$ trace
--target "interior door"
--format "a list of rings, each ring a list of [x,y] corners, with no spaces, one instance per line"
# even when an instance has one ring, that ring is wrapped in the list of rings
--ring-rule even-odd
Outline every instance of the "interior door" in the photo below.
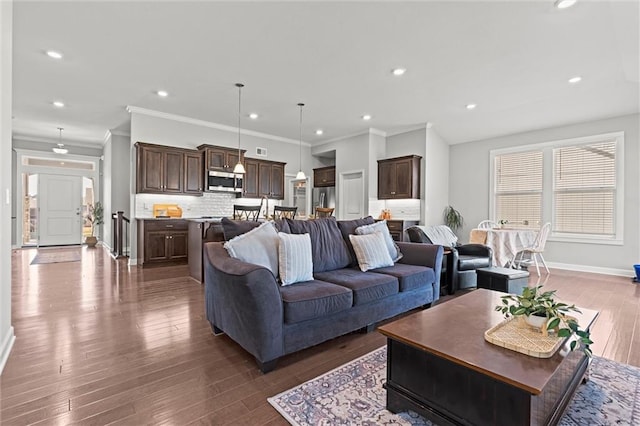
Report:
[[[365,207],[364,196],[365,194],[363,173],[359,171],[358,172],[346,173],[340,175],[340,202],[338,206],[340,214],[339,219],[344,220],[357,219],[365,216]]]
[[[82,244],[82,176],[72,176],[40,174],[38,183],[40,200],[40,229],[38,242],[39,246]]]

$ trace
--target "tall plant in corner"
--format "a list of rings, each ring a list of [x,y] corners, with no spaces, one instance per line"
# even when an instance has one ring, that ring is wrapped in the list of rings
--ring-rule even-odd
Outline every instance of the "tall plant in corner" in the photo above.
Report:
[[[102,205],[99,201],[94,204],[90,204],[88,207],[88,211],[86,216],[87,220],[91,223],[91,235],[87,237],[85,241],[89,247],[94,247],[97,243],[97,239],[96,235],[97,227],[104,223],[104,210]]]
[[[443,213],[443,217],[445,224],[455,232],[464,225],[464,220],[460,212],[454,208],[450,205],[444,209]]]

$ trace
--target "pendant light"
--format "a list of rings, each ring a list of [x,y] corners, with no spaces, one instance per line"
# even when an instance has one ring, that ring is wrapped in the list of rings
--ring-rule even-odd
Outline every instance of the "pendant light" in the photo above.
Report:
[[[240,146],[241,130],[240,123],[241,117],[241,90],[244,85],[245,84],[237,83],[235,85],[238,89],[238,130],[238,162],[233,169],[233,173],[240,174],[245,174],[245,169],[241,161],[241,150]]]
[[[59,134],[59,142],[56,147],[52,149],[54,153],[59,154],[66,154],[68,153],[68,149],[64,148],[64,145],[61,138],[63,128],[59,127],[58,126]]]
[[[299,148],[299,170],[295,178],[299,180],[303,180],[307,179],[305,174],[302,170],[301,162],[302,140],[302,107],[305,105],[302,103],[297,103],[300,108],[300,127]]]

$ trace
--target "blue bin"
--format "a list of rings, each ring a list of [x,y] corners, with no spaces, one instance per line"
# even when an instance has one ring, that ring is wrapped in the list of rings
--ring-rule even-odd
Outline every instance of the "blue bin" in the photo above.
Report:
[[[636,281],[639,282],[640,280],[640,264],[635,264],[632,266],[634,266],[636,277]]]

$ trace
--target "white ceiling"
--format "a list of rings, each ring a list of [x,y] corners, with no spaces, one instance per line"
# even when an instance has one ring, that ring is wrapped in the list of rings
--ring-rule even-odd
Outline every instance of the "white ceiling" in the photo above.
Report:
[[[259,120],[243,119],[243,128],[298,140],[299,102],[305,102],[303,139],[312,143],[361,132],[370,127],[392,133],[429,122],[449,144],[639,112],[639,1],[581,1],[567,10],[554,9],[552,0],[528,1],[404,2],[100,2],[18,1],[14,3],[13,135],[57,140],[59,126],[65,128],[63,139],[101,145],[108,129],[128,130],[126,105],[130,105],[235,126],[237,122],[237,82],[244,82],[243,113],[259,112]],[[65,56],[59,62],[43,54],[48,49],[60,50]],[[390,69],[400,66],[409,69],[403,77],[392,77]],[[573,86],[566,81],[577,74],[584,80]],[[51,106],[53,100],[63,100],[67,106],[61,109]],[[154,91],[166,89],[171,96],[160,99]],[[374,116],[369,123],[360,118],[365,112]],[[464,108],[467,103],[479,104],[473,112]],[[325,129],[323,137],[313,134],[316,128]]]

